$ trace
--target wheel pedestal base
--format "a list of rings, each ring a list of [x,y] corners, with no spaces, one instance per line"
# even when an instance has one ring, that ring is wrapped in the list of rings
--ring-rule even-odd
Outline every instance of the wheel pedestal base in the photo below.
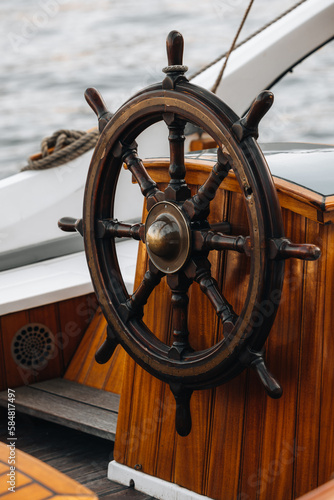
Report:
[[[151,496],[155,497],[160,500],[214,500],[209,497],[201,495],[175,484],[155,477],[121,464],[119,464],[114,460],[109,463],[108,470],[108,479],[121,484],[131,486],[136,490]]]

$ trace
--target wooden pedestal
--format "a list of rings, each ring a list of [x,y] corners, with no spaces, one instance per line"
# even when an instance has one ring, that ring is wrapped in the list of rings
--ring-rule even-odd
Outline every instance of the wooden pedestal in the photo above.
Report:
[[[317,203],[316,194],[302,188],[277,180],[276,184],[281,202],[286,236],[297,243],[307,242],[317,244],[322,250],[322,256],[317,262],[287,261],[283,294],[277,317],[266,347],[268,367],[283,385],[283,397],[277,401],[267,397],[255,374],[247,370],[237,378],[215,389],[195,392],[191,398],[192,430],[189,436],[181,437],[176,434],[174,424],[175,402],[168,386],[150,376],[127,357],[121,398],[114,456],[117,462],[182,486],[200,494],[219,500],[242,500],[278,498],[295,498],[329,480],[334,468],[334,420],[332,414],[334,394],[333,361],[334,355],[333,329],[334,321],[334,236],[333,213],[325,204]],[[234,252],[212,253],[213,274],[237,312],[241,310],[248,284],[248,262],[245,256]],[[222,332],[211,306],[197,285],[193,283],[189,296],[189,327],[191,343],[195,349],[204,348],[218,341]],[[247,221],[242,198],[234,177],[229,175],[216,196],[214,208],[211,212],[211,222],[230,220],[234,235],[247,234]],[[145,309],[144,321],[160,340],[168,341],[170,334],[170,291],[163,280],[152,294]],[[187,163],[187,182],[195,189],[204,181],[213,163],[199,164],[194,160]],[[145,164],[153,179],[161,183],[167,182],[166,164],[162,162],[153,168],[153,162]],[[145,248],[141,245],[138,258],[136,282],[139,283],[146,269],[147,259]],[[271,305],[269,300],[263,307],[264,316],[270,309]]]

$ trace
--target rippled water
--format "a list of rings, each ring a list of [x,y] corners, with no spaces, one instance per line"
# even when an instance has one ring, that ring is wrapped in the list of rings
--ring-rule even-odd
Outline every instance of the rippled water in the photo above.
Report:
[[[0,5],[0,21],[3,35],[0,40],[1,51],[0,66],[1,107],[0,126],[0,178],[20,169],[29,155],[37,151],[42,138],[61,128],[86,130],[96,125],[95,117],[83,98],[84,90],[89,86],[97,87],[103,95],[109,107],[113,111],[136,90],[162,78],[161,68],[165,65],[165,38],[170,29],[177,29],[183,33],[185,40],[185,62],[190,68],[189,75],[228,49],[249,0],[203,0],[200,4],[191,0],[29,0],[1,0]],[[333,46],[327,46],[301,66],[279,86],[274,87],[276,112],[266,124],[263,139],[270,140],[333,142],[334,82],[334,61]],[[291,0],[271,1],[256,0],[240,38],[240,40],[296,2]]]

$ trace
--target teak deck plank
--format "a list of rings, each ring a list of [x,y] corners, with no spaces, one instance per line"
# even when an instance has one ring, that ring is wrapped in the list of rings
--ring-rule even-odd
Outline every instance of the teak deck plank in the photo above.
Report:
[[[91,434],[114,441],[116,430],[119,396],[112,393],[102,391],[85,386],[77,387],[78,384],[61,379],[55,381],[46,382],[30,386],[26,386],[16,389],[15,398],[15,402],[16,410],[76,429]],[[7,390],[0,394],[0,405],[7,405]],[[68,397],[72,390],[72,398]],[[77,394],[78,400],[74,399]],[[61,390],[63,385],[64,391]]]
[[[148,500],[154,498],[107,479],[108,462],[113,459],[113,442],[95,436],[86,434],[57,424],[41,420],[31,416],[17,413],[16,418],[16,425],[18,433],[17,447],[23,451],[49,465],[58,471],[73,479],[90,490],[100,499],[117,500],[121,498]],[[7,443],[7,429],[6,410],[0,406],[0,441]],[[0,465],[0,474],[8,473],[7,454],[5,463]],[[11,492],[7,492],[11,494],[8,500],[18,498],[17,493],[13,496]],[[22,485],[21,477],[17,477],[17,486]],[[35,499],[35,497],[26,495],[23,500]],[[0,475],[0,485],[2,479]],[[65,496],[69,499],[73,497]]]
[[[97,499],[94,493],[82,485],[46,464],[16,448],[15,453],[15,471],[17,475],[15,481],[15,498],[19,500],[32,499],[36,500],[41,499],[54,499],[59,498],[95,500]],[[0,461],[7,464],[8,456],[8,446],[4,443],[0,443]],[[13,492],[7,489],[2,488],[0,494],[1,499],[10,498]]]

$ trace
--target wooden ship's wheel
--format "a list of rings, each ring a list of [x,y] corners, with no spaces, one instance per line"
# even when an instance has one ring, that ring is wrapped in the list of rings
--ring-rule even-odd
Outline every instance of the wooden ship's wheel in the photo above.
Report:
[[[182,63],[183,41],[181,34],[174,31],[167,38],[168,66],[163,70],[166,74],[163,82],[144,89],[129,100],[112,117],[97,90],[86,90],[86,99],[98,116],[101,135],[92,158],[85,191],[83,222],[65,218],[59,222],[63,230],[77,230],[83,234],[88,263],[97,297],[108,323],[108,337],[95,356],[99,363],[108,361],[119,342],[132,358],[151,374],[169,384],[176,400],[176,431],[184,437],[191,431],[190,398],[194,390],[209,388],[225,383],[249,366],[256,370],[269,396],[279,398],[282,393],[281,386],[269,372],[263,358],[263,348],[276,314],[283,282],[284,260],[291,257],[315,261],[320,255],[319,247],[307,244],[295,244],[285,238],[279,202],[269,169],[257,143],[259,121],[273,104],[273,94],[267,91],[262,92],[253,103],[247,115],[241,119],[214,94],[188,82],[184,74],[187,69]],[[210,270],[209,252],[213,250],[245,253],[249,261],[250,273],[247,294],[241,312],[237,314],[221,292]],[[208,177],[196,194],[192,194],[185,180],[186,172],[184,157],[184,130],[186,123],[194,124],[212,137],[217,145],[217,161]],[[136,137],[157,121],[164,121],[168,127],[170,150],[169,183],[164,191],[152,180],[137,152]],[[245,236],[231,236],[228,220],[210,226],[208,216],[217,190],[232,168],[243,194],[250,233]],[[187,330],[188,290],[195,281],[208,298],[223,326],[223,337],[207,349],[197,351],[192,348],[192,338],[197,332]],[[131,225],[120,222],[114,218],[114,206],[118,176],[124,164],[136,180],[146,201],[147,215],[145,222]],[[127,293],[118,264],[115,245],[115,237],[139,239],[145,244],[149,259],[148,268],[141,283],[130,297]],[[143,308],[152,292],[164,277],[171,291],[172,323],[172,342],[168,344],[160,341],[142,320]],[[270,314],[262,315],[261,304],[269,300],[273,306]]]

